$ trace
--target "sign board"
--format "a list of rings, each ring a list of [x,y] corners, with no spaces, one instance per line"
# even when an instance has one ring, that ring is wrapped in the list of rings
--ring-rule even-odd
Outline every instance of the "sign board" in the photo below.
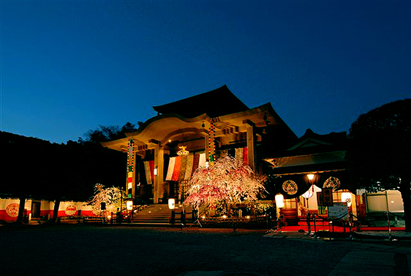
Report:
[[[332,206],[328,207],[328,218],[331,219],[339,219],[344,220],[348,218],[348,210],[347,203],[345,202],[337,202]]]
[[[321,192],[317,192],[317,202],[319,206],[333,206],[333,193],[332,188],[323,188]]]

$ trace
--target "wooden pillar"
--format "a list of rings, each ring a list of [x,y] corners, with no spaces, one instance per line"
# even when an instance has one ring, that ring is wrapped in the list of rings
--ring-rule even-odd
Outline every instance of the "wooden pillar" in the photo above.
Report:
[[[250,167],[254,172],[256,168],[255,159],[256,161],[256,142],[255,125],[252,121],[248,119],[243,121],[243,124],[246,124],[247,132],[247,139],[248,159],[248,163]]]

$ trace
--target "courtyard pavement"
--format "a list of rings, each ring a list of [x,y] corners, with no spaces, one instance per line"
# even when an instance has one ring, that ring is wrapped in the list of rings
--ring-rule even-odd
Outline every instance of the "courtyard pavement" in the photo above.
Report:
[[[92,225],[77,224],[73,225],[32,225],[0,227],[0,275],[159,275],[182,276],[285,275],[410,275],[411,262],[411,239],[400,239],[393,241],[385,238],[386,233],[372,233],[379,237],[366,239],[354,238],[337,238],[333,239],[317,238],[305,233],[238,229],[220,229],[193,227],[136,226],[126,225]],[[393,237],[408,236],[406,232],[398,233],[391,233]]]

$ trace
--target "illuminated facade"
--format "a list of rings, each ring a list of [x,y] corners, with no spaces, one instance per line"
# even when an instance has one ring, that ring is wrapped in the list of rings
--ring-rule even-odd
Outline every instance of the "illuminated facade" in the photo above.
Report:
[[[196,168],[210,164],[219,157],[229,154],[247,164],[256,172],[261,172],[264,165],[263,158],[268,157],[270,153],[286,148],[297,140],[296,136],[277,114],[269,103],[250,109],[233,94],[227,87],[223,86],[215,90],[167,104],[153,107],[158,115],[146,121],[137,132],[127,133],[125,138],[102,143],[106,147],[114,150],[126,152],[128,157],[126,172],[127,176],[126,185],[130,199],[159,203],[165,202],[168,198],[176,198],[179,202],[183,200],[185,184],[194,172]]]
[[[343,204],[348,207],[348,211],[357,214],[357,203],[355,195],[348,190],[345,159],[347,143],[347,137],[345,132],[336,133],[332,133],[325,135],[320,135],[309,130],[292,146],[283,152],[277,153],[272,157],[264,160],[272,166],[272,173],[275,177],[274,182],[278,192],[284,196],[284,207],[280,210],[289,225],[296,225],[301,218],[305,218],[309,214],[313,214],[326,216],[330,206],[338,206],[338,204]],[[358,207],[363,209],[363,204]]]

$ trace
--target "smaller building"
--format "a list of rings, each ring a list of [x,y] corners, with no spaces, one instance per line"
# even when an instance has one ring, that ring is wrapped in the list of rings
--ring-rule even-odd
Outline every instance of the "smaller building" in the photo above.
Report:
[[[325,135],[319,135],[308,129],[304,135],[292,146],[284,151],[277,154],[271,158],[264,159],[271,165],[272,169],[271,173],[274,177],[273,181],[276,188],[276,193],[280,193],[284,195],[284,207],[281,212],[289,225],[296,225],[298,221],[307,217],[307,214],[315,214],[320,216],[324,216],[328,215],[329,208],[326,206],[342,203],[349,205],[349,211],[356,215],[356,205],[350,203],[355,202],[355,196],[348,189],[348,181],[345,162],[345,158],[347,143],[347,137],[345,132],[336,133],[332,133]],[[329,194],[325,193],[330,190]]]

